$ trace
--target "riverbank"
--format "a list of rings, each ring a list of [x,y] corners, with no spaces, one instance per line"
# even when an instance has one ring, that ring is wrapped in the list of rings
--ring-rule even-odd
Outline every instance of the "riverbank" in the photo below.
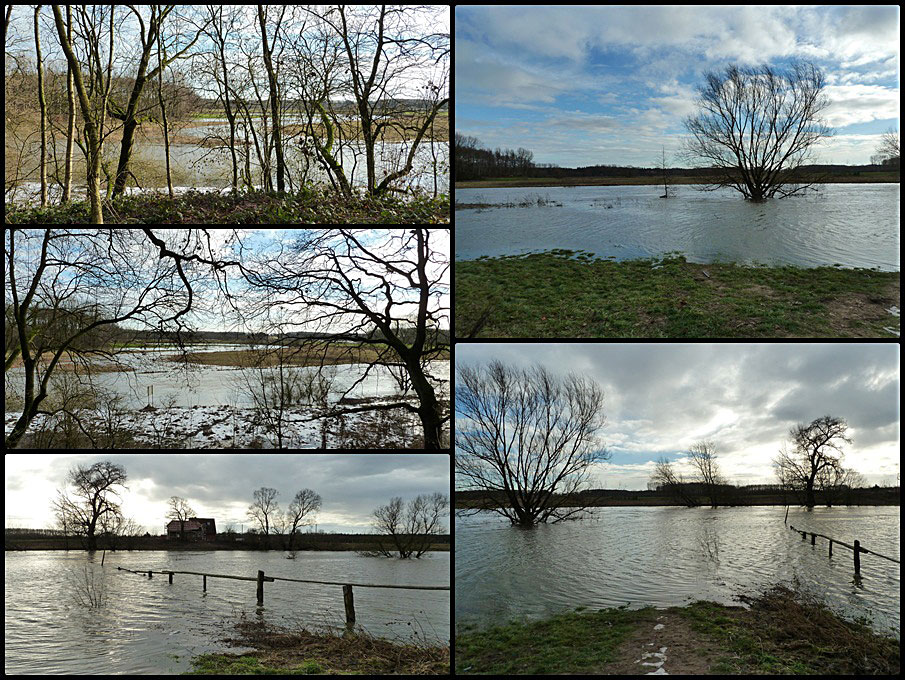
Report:
[[[430,224],[449,224],[449,197],[442,194],[436,198],[424,193],[412,196],[392,194],[377,197],[359,194],[347,199],[338,192],[314,187],[308,187],[294,193],[284,193],[256,191],[232,195],[227,192],[189,190],[170,199],[166,193],[132,193],[104,203],[104,222],[119,224]],[[6,203],[5,224],[90,224],[90,207],[88,201],[73,201],[67,204],[42,208]]]
[[[460,626],[456,631],[455,674],[496,674],[727,675],[767,674],[874,675],[899,674],[899,640],[877,634],[862,622],[849,622],[822,604],[780,585],[757,598],[741,598],[746,608],[699,601],[684,607],[629,609],[622,608],[587,611],[582,608],[537,622],[511,624],[484,629]]]
[[[890,338],[899,336],[899,273],[837,267],[747,266],[728,263],[699,264],[687,262],[683,256],[617,261],[597,259],[591,253],[558,250],[537,254],[457,261],[455,283],[457,337],[576,338],[778,338],[783,337]]]
[[[420,641],[405,643],[377,638],[359,630],[351,634],[317,633],[304,630],[292,631],[275,628],[261,621],[252,622],[243,619],[237,627],[240,637],[226,641],[236,646],[251,647],[253,651],[237,654],[213,654],[200,656],[192,660],[193,671],[186,674],[235,675],[263,674],[272,675],[310,674],[327,675],[351,674],[374,675],[450,675],[450,647]]]
[[[544,177],[534,177],[494,178],[479,180],[461,181],[455,183],[455,189],[486,188],[546,187],[571,186],[608,186],[631,185],[663,185],[662,176],[644,176],[642,177],[570,177],[566,178]],[[823,182],[811,179],[805,181],[818,183],[900,183],[900,173],[896,171],[886,172],[867,172],[859,174],[839,175],[831,175]],[[668,180],[668,185],[689,185],[702,183],[703,178],[694,176],[671,176]]]

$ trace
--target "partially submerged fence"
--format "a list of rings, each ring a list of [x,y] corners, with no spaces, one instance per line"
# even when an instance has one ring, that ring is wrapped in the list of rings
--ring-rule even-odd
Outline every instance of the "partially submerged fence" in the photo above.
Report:
[[[317,584],[342,586],[347,629],[353,627],[355,623],[355,617],[353,587],[368,588],[389,588],[419,590],[450,590],[450,586],[425,586],[355,583],[301,579],[281,577],[268,577],[263,570],[259,570],[256,577],[235,576],[191,571],[153,570],[134,570],[121,567],[116,569],[140,575],[147,575],[150,580],[154,573],[168,575],[170,584],[173,584],[173,574],[202,575],[203,592],[207,592],[207,577],[251,581],[257,581],[257,605],[263,605],[264,599],[264,582],[284,581]]]
[[[832,557],[834,543],[841,545],[853,551],[854,557],[854,568],[856,574],[860,574],[860,553],[865,553],[874,555],[900,564],[900,560],[883,555],[867,549],[861,546],[859,540],[854,540],[854,545],[849,544],[818,533],[798,529],[790,525],[791,529],[801,534],[803,542],[807,535],[811,534],[811,545],[816,545],[815,540],[817,536],[827,539],[829,542],[829,556]]]

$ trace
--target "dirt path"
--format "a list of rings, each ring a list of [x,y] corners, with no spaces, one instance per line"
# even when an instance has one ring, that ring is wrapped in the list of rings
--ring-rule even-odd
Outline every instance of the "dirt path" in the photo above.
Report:
[[[705,675],[714,673],[712,666],[725,652],[725,647],[712,640],[705,634],[694,630],[688,619],[668,609],[656,612],[654,623],[641,622],[637,629],[620,645],[619,656],[617,660],[602,667],[597,672],[603,674],[629,675]]]

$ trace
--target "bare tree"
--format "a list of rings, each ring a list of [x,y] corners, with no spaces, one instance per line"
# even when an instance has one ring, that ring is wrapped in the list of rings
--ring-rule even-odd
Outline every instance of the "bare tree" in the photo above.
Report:
[[[514,524],[525,527],[579,517],[584,509],[584,501],[577,496],[586,481],[591,466],[610,457],[600,447],[597,434],[604,424],[602,389],[591,379],[574,375],[558,378],[541,366],[520,370],[495,361],[484,368],[459,367],[456,394],[457,429],[455,462],[457,475],[466,490],[486,491],[487,499],[482,508],[502,514]]]
[[[449,292],[449,263],[441,241],[448,238],[448,230],[419,228],[402,230],[335,229],[303,231],[288,251],[282,248],[276,256],[251,265],[245,270],[247,279],[263,297],[257,307],[298,352],[311,356],[321,351],[324,363],[362,362],[366,368],[342,396],[346,396],[380,367],[402,366],[408,374],[418,403],[401,400],[323,413],[326,417],[355,411],[403,409],[417,414],[422,424],[424,449],[444,449],[444,428],[449,419],[448,405],[442,402],[432,375],[432,362],[448,356]],[[287,308],[296,313],[289,319],[280,316]],[[373,354],[362,351],[371,347]]]
[[[87,188],[91,209],[91,224],[103,224],[103,216],[99,182],[103,151],[105,119],[111,84],[114,47],[114,5],[109,8],[108,54],[106,68],[101,68],[100,19],[93,26],[95,41],[88,41],[89,55],[88,61],[89,71],[87,80],[83,75],[81,64],[76,55],[70,38],[71,32],[65,28],[59,5],[52,5],[57,33],[75,82],[83,117],[87,146],[85,153],[87,160]],[[83,21],[89,23],[85,8],[81,6]],[[103,12],[103,7],[98,11]]]
[[[178,521],[180,524],[180,540],[185,541],[185,524],[191,516],[196,516],[196,511],[192,509],[187,500],[179,497],[174,496],[169,499],[168,504],[169,509],[166,515],[167,519]]]
[[[767,65],[745,68],[730,65],[723,73],[706,73],[706,84],[699,88],[698,104],[702,112],[685,120],[685,125],[691,136],[687,141],[687,157],[702,160],[715,176],[709,188],[730,187],[742,193],[746,199],[755,200],[789,196],[803,191],[813,183],[798,183],[802,166],[809,160],[812,147],[833,133],[819,117],[831,102],[823,93],[825,78],[819,68],[809,63],[793,62],[787,71],[781,72]]]
[[[322,497],[314,491],[306,488],[298,491],[293,499],[290,503],[286,515],[286,522],[289,535],[289,551],[293,550],[295,534],[300,526],[312,523],[311,517],[320,510],[322,503]]]
[[[252,522],[257,522],[261,529],[262,533],[266,536],[270,534],[273,519],[280,512],[276,498],[279,493],[276,489],[266,487],[262,487],[254,492],[254,503],[248,507],[247,516]]]
[[[401,559],[419,558],[430,549],[435,536],[443,533],[442,518],[448,514],[449,498],[447,494],[436,492],[429,495],[420,495],[405,504],[401,497],[393,497],[388,505],[377,508],[374,512],[374,526],[378,533],[390,537],[393,546],[387,546],[382,543],[378,544],[378,553],[390,557],[397,553]]]
[[[796,490],[804,491],[806,507],[810,510],[815,506],[815,488],[819,488],[819,478],[828,474],[830,468],[841,468],[842,444],[853,442],[846,434],[848,426],[844,419],[827,415],[814,420],[809,424],[798,424],[789,431],[794,449],[791,453],[784,449],[773,462],[777,477],[782,484]]]
[[[876,150],[878,155],[882,157],[882,163],[886,165],[894,165],[898,168],[900,156],[900,149],[899,134],[897,128],[890,128],[882,135],[880,143]]]
[[[121,518],[121,507],[114,497],[119,494],[115,487],[124,487],[127,477],[124,467],[104,460],[88,467],[79,464],[69,472],[67,479],[68,485],[74,488],[71,493],[64,489],[59,491],[57,500],[53,502],[53,507],[61,525],[69,528],[86,537],[88,550],[97,550],[96,532],[102,521],[109,524],[116,518]]]
[[[672,463],[663,456],[655,463],[655,468],[651,476],[651,482],[657,487],[663,490],[688,507],[696,507],[698,504],[696,497],[690,492],[682,475],[675,470]]]
[[[713,508],[717,507],[720,488],[725,482],[720,473],[718,464],[716,460],[716,446],[712,441],[703,440],[691,445],[688,454],[691,465],[696,469],[698,481],[703,485]]]

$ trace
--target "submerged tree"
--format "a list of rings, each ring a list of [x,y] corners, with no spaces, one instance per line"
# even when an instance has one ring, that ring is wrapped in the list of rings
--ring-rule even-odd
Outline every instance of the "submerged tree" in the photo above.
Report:
[[[377,553],[391,558],[397,553],[401,559],[419,558],[430,549],[434,537],[444,532],[442,518],[448,514],[449,500],[448,495],[437,492],[429,495],[419,495],[405,504],[401,497],[393,497],[388,505],[377,508],[374,512],[374,526],[378,533],[390,537],[393,545],[387,546],[379,541]]]
[[[844,419],[827,415],[814,420],[809,424],[798,424],[789,431],[794,448],[791,453],[783,449],[774,461],[774,469],[783,486],[804,492],[806,508],[812,509],[816,503],[815,498],[815,489],[819,487],[820,480],[829,478],[831,470],[842,469],[841,460],[843,456],[842,444],[853,442],[846,434],[848,426]]]
[[[594,464],[609,458],[601,448],[597,435],[604,424],[602,389],[589,378],[572,375],[560,379],[541,366],[520,370],[495,361],[483,368],[460,367],[455,398],[457,417],[455,466],[463,490],[485,491],[485,499],[480,508],[496,512],[522,527],[580,517],[591,498],[579,495]]]
[[[709,188],[730,187],[742,193],[746,199],[758,201],[776,196],[786,197],[803,191],[813,183],[799,183],[801,167],[808,161],[814,145],[833,134],[820,117],[831,102],[824,94],[825,78],[819,68],[810,63],[794,62],[783,72],[767,65],[743,68],[731,64],[723,73],[706,73],[706,84],[698,89],[698,102],[701,112],[684,120],[691,137],[687,142],[687,157],[699,160],[715,175]]]

